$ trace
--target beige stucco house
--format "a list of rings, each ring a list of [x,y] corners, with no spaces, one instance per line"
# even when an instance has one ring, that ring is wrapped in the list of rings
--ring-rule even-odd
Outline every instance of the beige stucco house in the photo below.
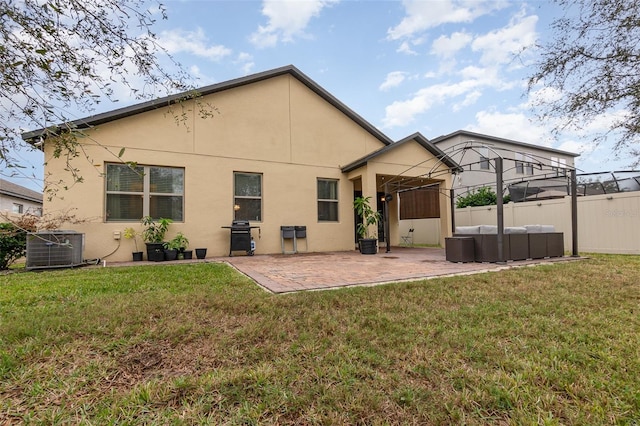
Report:
[[[209,256],[227,255],[229,251],[229,226],[233,220],[244,219],[261,228],[254,230],[257,254],[281,253],[280,226],[299,225],[307,227],[306,249],[313,252],[351,250],[355,247],[355,220],[352,205],[355,194],[375,198],[415,186],[429,185],[440,189],[439,210],[443,239],[450,227],[451,211],[447,196],[457,164],[419,134],[394,142],[292,65],[198,89],[201,96],[197,101],[186,101],[169,112],[169,105],[182,95],[151,101],[79,120],[73,124],[83,129],[86,136],[80,139],[85,156],[73,158],[71,165],[85,180],[72,186],[44,204],[46,212],[74,209],[75,216],[88,219],[85,224],[65,227],[85,233],[85,258],[105,258],[115,261],[130,260],[133,242],[118,238],[127,226],[142,230],[140,219],[146,215],[173,219],[167,238],[180,231],[190,239],[190,248],[207,247]],[[53,158],[53,142],[43,129],[23,134],[24,139],[43,146],[46,164],[45,174],[71,181],[66,160]],[[398,244],[398,196],[388,203],[390,244]],[[216,108],[212,117],[201,118],[196,103]],[[122,161],[137,163],[139,174]],[[185,114],[186,120],[176,123],[176,113]]]

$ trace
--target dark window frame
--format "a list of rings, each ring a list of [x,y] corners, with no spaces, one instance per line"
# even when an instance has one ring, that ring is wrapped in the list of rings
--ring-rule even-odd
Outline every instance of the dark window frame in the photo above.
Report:
[[[264,177],[262,173],[254,172],[248,172],[234,171],[233,178],[233,200],[234,220],[246,220],[258,222],[263,222],[263,199]],[[255,177],[259,177],[259,186],[258,193],[256,194],[243,195],[238,193],[237,177],[241,175]],[[259,206],[257,210],[252,211],[245,207],[251,207],[251,203],[255,205],[255,201],[259,201]]]
[[[113,163],[105,163],[105,197],[104,218],[105,222],[129,222],[138,221],[146,216],[152,216],[155,220],[161,217],[183,223],[185,214],[185,184],[185,168],[177,167],[153,165],[141,165],[131,166],[127,164]],[[110,201],[111,196],[128,196],[132,201],[139,197],[142,201],[140,211],[127,217],[120,213],[116,219],[110,209],[110,204],[117,202],[115,198]],[[116,185],[120,182],[114,184],[110,179],[110,173],[116,173],[114,168],[127,169],[139,174],[139,180],[133,183],[135,187],[122,189],[114,188],[109,188],[110,183]],[[171,191],[158,190],[157,186],[152,188],[151,176],[162,170],[170,171],[172,175],[177,172],[178,182],[171,182]],[[169,214],[153,214],[160,208],[156,202],[161,199],[169,200],[169,209],[173,212]],[[164,205],[165,212],[168,207]]]
[[[323,178],[317,178],[316,182],[317,196],[317,218],[318,222],[325,222],[332,223],[339,222],[339,179]],[[334,191],[335,195],[335,198],[320,198],[320,185],[321,181],[335,185]],[[321,212],[324,211],[320,206],[328,206],[331,205],[335,205],[335,208],[328,209],[329,212],[335,212],[335,217],[330,217],[329,219],[321,218],[322,215]]]

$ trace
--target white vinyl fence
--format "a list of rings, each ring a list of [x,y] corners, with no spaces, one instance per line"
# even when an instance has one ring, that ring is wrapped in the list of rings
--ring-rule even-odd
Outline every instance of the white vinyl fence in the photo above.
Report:
[[[640,254],[640,192],[626,192],[617,194],[595,195],[578,198],[578,248],[580,252],[587,253],[591,252],[625,254]],[[565,250],[570,251],[572,246],[571,223],[571,197],[568,196],[562,199],[534,201],[522,203],[511,203],[504,205],[504,226],[519,226],[534,224],[555,225],[556,231],[564,233]],[[448,236],[449,230],[439,230],[439,219],[424,219],[422,220],[405,220],[400,222],[400,235],[407,235],[410,228],[414,229],[414,244],[438,244],[441,232]],[[457,208],[455,214],[455,222],[457,226],[483,225],[497,225],[496,206]]]

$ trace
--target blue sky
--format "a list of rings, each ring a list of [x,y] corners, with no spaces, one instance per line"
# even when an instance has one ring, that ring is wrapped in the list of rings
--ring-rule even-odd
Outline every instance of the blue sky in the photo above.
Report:
[[[575,133],[567,132],[558,140],[551,140],[549,123],[534,122],[530,105],[533,98],[555,95],[542,87],[536,88],[530,97],[525,96],[526,81],[536,49],[530,49],[515,60],[514,54],[550,36],[548,29],[550,21],[562,11],[549,1],[458,0],[399,1],[310,0],[306,1],[207,1],[171,0],[165,3],[169,20],[158,21],[156,32],[162,44],[197,80],[196,85],[202,86],[290,64],[294,65],[371,123],[396,140],[418,131],[429,139],[461,129],[582,153],[576,165],[585,172],[591,172],[624,168],[624,161],[605,160],[610,154],[606,146],[591,147]],[[22,153],[22,157],[29,166],[25,173],[42,177],[42,155]],[[135,103],[124,87],[118,94],[119,104],[103,103],[94,112],[102,112]],[[608,122],[607,116],[591,123],[591,129],[597,130]],[[16,182],[38,190],[37,182],[17,178]],[[90,115],[78,112],[78,118]]]

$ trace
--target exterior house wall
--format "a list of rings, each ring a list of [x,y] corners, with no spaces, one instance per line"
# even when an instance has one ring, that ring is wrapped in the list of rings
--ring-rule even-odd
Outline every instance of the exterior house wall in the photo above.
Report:
[[[42,207],[42,203],[35,202],[21,198],[8,195],[0,194],[0,212],[13,213],[14,208],[14,204],[18,204],[23,206],[23,213],[30,213],[38,215],[40,214]]]
[[[42,215],[42,194],[6,180],[0,178],[0,212],[6,215],[22,214],[14,210],[19,206],[21,206],[23,214],[29,213],[38,216]]]
[[[414,228],[413,237],[413,244],[443,246],[443,235],[449,236],[451,235],[450,231],[444,235],[440,220],[441,219],[409,219],[400,221],[398,231],[400,236],[409,236],[409,230]]]
[[[71,160],[84,180],[45,204],[46,211],[72,210],[77,217],[86,218],[86,223],[68,227],[85,234],[85,257],[117,261],[130,260],[134,245],[132,241],[114,239],[114,234],[129,227],[142,231],[140,222],[108,222],[105,216],[105,164],[118,161],[115,155],[124,147],[125,151],[121,159],[143,165],[184,168],[184,221],[171,224],[166,240],[180,231],[190,240],[189,248],[208,247],[208,256],[225,256],[229,250],[229,230],[220,227],[231,225],[234,215],[234,172],[262,173],[262,222],[251,222],[261,228],[252,232],[257,244],[256,254],[281,252],[280,225],[306,225],[308,251],[352,250],[354,246],[354,222],[352,205],[355,181],[340,170],[342,166],[385,146],[383,142],[358,123],[311,90],[295,77],[285,74],[203,96],[198,102],[215,106],[220,113],[206,119],[200,118],[194,100],[172,107],[173,113],[166,107],[129,116],[105,123],[86,131],[88,137],[80,140],[91,162],[84,157]],[[423,147],[407,145],[385,154],[388,163],[368,166],[362,181],[375,195],[376,173],[400,173],[416,162],[416,158],[428,158],[429,154]],[[338,222],[319,222],[317,210],[317,178],[338,180]],[[52,144],[45,143],[46,172],[58,178],[71,178],[62,161],[52,159]],[[184,123],[175,123],[174,115],[184,113],[187,118]],[[392,225],[399,223],[396,216]]]

